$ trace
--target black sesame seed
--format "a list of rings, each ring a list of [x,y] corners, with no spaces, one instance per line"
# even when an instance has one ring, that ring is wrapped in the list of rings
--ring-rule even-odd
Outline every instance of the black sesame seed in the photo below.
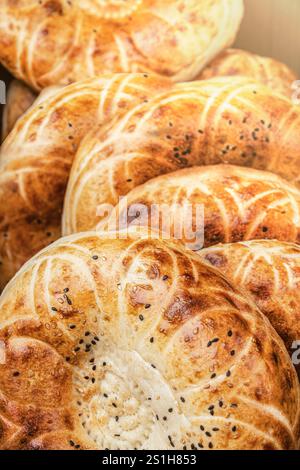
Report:
[[[205,429],[205,428],[202,424],[200,427],[201,432],[202,431],[206,430]]]
[[[185,398],[184,397],[180,397],[181,402],[184,403],[185,403]]]
[[[17,371],[13,373],[13,376],[16,377],[20,375],[20,372]]]
[[[97,260],[100,258],[96,255],[95,255],[93,256],[92,257],[93,260]]]
[[[237,431],[237,427],[235,426],[232,427],[232,432],[236,432]]]
[[[150,339],[150,343],[153,343],[154,341],[154,337],[151,337]]]
[[[140,321],[144,321],[144,319],[143,315],[139,315],[139,317]]]
[[[145,309],[148,309],[152,306],[150,304],[146,304],[145,307]]]
[[[211,441],[209,444],[209,449],[213,449],[213,445]]]
[[[229,371],[227,371],[226,376],[229,377],[231,376],[231,372]]]
[[[164,281],[168,280],[169,276],[168,275],[164,275],[162,279],[164,280],[162,281]]]
[[[232,337],[233,333],[230,329],[227,334],[229,337]]]
[[[68,305],[72,305],[72,302],[70,298],[69,298],[67,294],[64,294],[64,297],[68,304]]]

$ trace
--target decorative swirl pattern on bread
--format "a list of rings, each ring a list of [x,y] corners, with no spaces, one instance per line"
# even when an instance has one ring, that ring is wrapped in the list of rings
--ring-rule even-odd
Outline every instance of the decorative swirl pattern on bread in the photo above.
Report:
[[[103,123],[116,115],[120,116],[129,108],[146,100],[148,96],[170,87],[169,81],[144,74],[116,74],[88,80],[63,88],[35,106],[19,121],[12,132],[1,147],[0,162],[0,290],[25,261],[60,236],[61,215],[65,190],[71,165],[81,140],[96,123]]]
[[[283,339],[287,348],[291,355],[296,354],[295,365],[299,374],[299,355],[300,323],[300,247],[291,243],[283,243],[278,241],[260,240],[221,245],[200,251],[199,255],[203,261],[219,270],[236,286],[242,289],[247,293],[266,316]]]
[[[205,81],[214,77],[227,76],[245,76],[256,80],[271,88],[275,92],[281,93],[290,99],[292,96],[292,84],[298,77],[291,69],[284,64],[272,58],[263,57],[243,50],[235,49],[229,49],[223,52],[206,67],[197,78]]]
[[[254,449],[296,449],[299,432],[299,385],[295,371],[283,343],[264,316],[216,271],[201,262],[199,256],[172,242],[152,240],[140,233],[131,232],[127,240],[113,239],[104,234],[93,232],[62,239],[39,254],[23,268],[5,290],[0,301],[0,445],[2,449]]]
[[[275,95],[266,87],[243,78],[224,78],[170,86],[170,81],[143,74],[115,74],[85,81],[66,87],[35,107],[20,120],[0,150],[0,220],[2,236],[0,240],[0,286],[4,285],[22,264],[40,249],[61,235],[60,221],[64,195],[71,165],[76,154],[65,204],[67,215],[66,224],[68,232],[76,232],[81,227],[72,225],[79,213],[87,230],[95,215],[94,208],[103,203],[117,204],[120,196],[124,196],[133,188],[156,176],[196,165],[227,163],[274,171],[289,180],[299,184],[300,128],[300,110],[281,95]]]
[[[38,2],[30,0],[0,0],[0,61],[17,78],[21,79],[37,90],[53,85],[65,84],[111,72],[151,72],[168,77],[175,81],[192,80],[206,64],[234,42],[243,14],[243,0],[148,0],[83,0],[79,1],[55,0],[42,0]]]
[[[64,234],[96,228],[96,215],[98,206],[109,203],[114,206],[119,202],[119,197],[125,195],[134,188],[157,176],[195,165],[206,165],[226,163],[274,172],[299,185],[300,147],[300,109],[282,96],[275,94],[268,88],[244,78],[222,78],[176,85],[172,90],[158,95],[124,115],[114,123],[103,126],[90,134],[82,143],[77,153],[72,169],[65,202]]]
[[[267,172],[227,165],[198,167],[182,170],[153,179],[131,191],[117,206],[109,218],[100,223],[100,227],[115,221],[120,221],[119,230],[131,225],[147,226],[151,223],[151,228],[157,230],[162,229],[172,237],[176,237],[179,219],[180,226],[185,228],[186,233],[179,231],[180,239],[190,245],[194,251],[219,243],[231,243],[248,240],[261,239],[274,239],[292,242],[300,244],[300,191],[276,175]],[[160,217],[150,213],[155,204],[161,210]],[[198,221],[197,207],[203,210],[204,218]],[[164,212],[164,204],[168,211]],[[79,228],[84,231],[84,227]],[[200,228],[201,232],[197,233]]]

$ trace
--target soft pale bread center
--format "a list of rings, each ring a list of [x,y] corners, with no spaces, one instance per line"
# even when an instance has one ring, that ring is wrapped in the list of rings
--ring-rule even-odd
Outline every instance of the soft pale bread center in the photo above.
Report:
[[[78,413],[83,426],[89,436],[95,443],[99,449],[171,449],[181,443],[181,437],[187,425],[187,421],[178,409],[177,401],[170,387],[166,383],[159,372],[141,357],[137,352],[117,350],[112,352],[107,352],[95,357],[95,352],[90,354],[87,368],[77,376],[75,387],[77,392]]]

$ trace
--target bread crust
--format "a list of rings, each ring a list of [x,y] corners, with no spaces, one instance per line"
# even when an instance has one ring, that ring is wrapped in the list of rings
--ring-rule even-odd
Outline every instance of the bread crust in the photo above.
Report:
[[[271,88],[273,91],[281,93],[290,99],[292,96],[292,83],[298,79],[297,75],[287,65],[272,58],[265,57],[250,53],[250,52],[238,49],[228,49],[224,51],[205,68],[196,79],[205,80],[221,76],[243,76],[254,79]]]
[[[181,236],[181,240],[195,251],[220,243],[232,243],[250,240],[273,239],[300,244],[300,190],[273,173],[229,165],[214,165],[216,166],[195,167],[167,174],[151,180],[129,192],[126,198],[122,199],[108,219],[99,224],[98,227],[111,226],[114,221],[121,222],[117,229],[124,229],[129,225],[147,226],[151,224],[151,228],[156,230],[167,229],[171,237]],[[154,205],[158,206],[162,217],[151,217],[151,211]],[[179,220],[184,229],[177,233]],[[203,214],[203,219],[199,217],[199,209]],[[81,231],[87,230],[85,227],[80,227]],[[144,215],[141,208],[147,209]]]
[[[245,78],[229,77],[176,85],[172,90],[158,95],[117,122],[95,130],[83,141],[77,153],[72,168],[65,201],[63,233],[68,234],[83,230],[95,228],[100,219],[97,215],[97,208],[108,203],[114,206],[119,203],[119,197],[124,196],[136,187],[160,175],[199,165],[230,164],[272,172],[299,186],[300,148],[300,108],[293,105],[281,95],[273,93],[269,88]]]
[[[158,0],[82,0],[74,3],[64,0],[47,0],[40,2],[25,0],[2,0],[0,8],[0,61],[16,77],[26,82],[37,91],[45,87],[60,84],[67,84],[102,74],[114,72],[149,72],[168,77],[174,81],[192,80],[206,64],[234,42],[244,13],[243,0],[166,0],[162,1]]]
[[[145,101],[150,95],[169,88],[171,84],[168,80],[150,76],[146,74],[116,74],[88,80],[63,88],[37,104],[21,118],[1,147],[0,158],[0,225],[1,229],[0,252],[0,290],[26,260],[53,241],[61,236],[61,217],[64,195],[71,165],[80,142],[96,123],[104,123],[115,115],[121,115],[131,107]]]
[[[0,380],[1,424],[0,445],[2,449],[141,449],[295,449],[299,433],[299,385],[295,371],[283,343],[264,316],[215,270],[203,264],[198,256],[171,241],[152,240],[140,233],[131,232],[126,239],[111,239],[107,234],[87,233],[63,239],[43,251],[26,265],[6,288],[0,300],[1,323],[0,334]]]
[[[204,262],[216,268],[230,280],[235,286],[239,286],[255,303],[270,321],[283,340],[291,356],[295,356],[294,364],[299,375],[300,371],[298,355],[300,332],[300,283],[299,279],[300,267],[300,246],[290,243],[285,243],[275,240],[257,240],[238,243],[219,245],[200,251],[199,255]]]
[[[14,126],[16,122],[28,109],[32,105],[36,98],[36,95],[31,89],[21,82],[17,80],[13,80],[10,85],[8,90],[6,104],[4,108],[3,116],[2,121],[2,140],[4,140],[10,132]]]
[[[1,148],[0,161],[0,221],[3,236],[0,240],[0,287],[4,285],[25,261],[61,234],[60,222],[64,196],[71,166],[76,153],[65,203],[66,213],[64,233],[75,233],[80,227],[76,220],[80,216],[85,227],[90,228],[89,223],[94,223],[95,210],[99,204],[106,203],[114,205],[133,188],[156,176],[191,166],[228,163],[272,171],[299,185],[300,131],[300,110],[281,95],[273,94],[268,88],[244,78],[222,78],[170,86],[172,82],[145,74],[116,74],[70,85],[36,106],[21,119]]]

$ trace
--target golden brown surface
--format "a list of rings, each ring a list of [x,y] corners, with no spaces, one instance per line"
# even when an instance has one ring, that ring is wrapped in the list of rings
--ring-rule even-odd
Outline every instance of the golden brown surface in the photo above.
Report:
[[[230,244],[220,245],[199,251],[199,257],[205,262],[221,271],[232,283],[245,291],[268,318],[283,340],[291,356],[295,353],[295,359],[299,361],[299,355],[300,323],[300,247],[295,244],[261,240]],[[299,363],[295,365],[299,375],[300,371]]]
[[[33,103],[36,98],[36,95],[31,89],[21,82],[17,80],[13,80],[9,87],[7,95],[6,104],[4,109],[2,125],[2,140],[4,140],[7,136],[14,126],[16,122],[27,110]]]
[[[300,109],[281,95],[274,95],[269,88],[243,78],[222,78],[170,86],[169,81],[144,74],[116,74],[89,80],[66,87],[36,106],[21,119],[1,148],[0,161],[0,228],[3,235],[0,239],[0,289],[22,264],[39,250],[60,236],[60,223],[63,199],[71,165],[76,154],[65,204],[65,234],[81,230],[81,224],[87,229],[94,227],[95,209],[102,203],[117,204],[120,196],[126,195],[133,188],[156,176],[195,165],[227,163],[272,171],[299,185],[300,127]],[[77,227],[77,219],[82,221]]]
[[[271,171],[300,186],[299,172],[300,162],[300,107],[292,105],[289,100],[280,95],[273,94],[269,88],[244,78],[220,78],[211,80],[175,85],[172,90],[156,96],[144,104],[126,114],[116,122],[102,126],[83,141],[77,153],[72,169],[65,201],[64,234],[74,233],[83,230],[95,228],[99,219],[96,215],[98,206],[108,203],[114,206],[119,202],[119,197],[128,194],[132,189],[157,176],[195,165],[210,165],[224,163]]]
[[[283,343],[264,316],[222,277],[217,272],[200,262],[200,258],[175,243],[147,239],[140,234],[133,233],[125,240],[111,239],[94,232],[63,239],[45,250],[25,266],[5,290],[0,300],[0,376],[1,430],[0,445],[2,449],[91,449],[186,449],[294,449],[299,437],[299,386],[296,374]]]
[[[4,108],[2,124],[2,139],[3,141],[12,130],[19,118],[25,114],[32,105],[40,105],[44,101],[63,88],[60,86],[53,86],[43,89],[39,95],[33,91],[26,85],[22,82],[18,80],[13,80],[9,86],[6,104]]]
[[[243,16],[243,0],[83,0],[79,1],[51,0],[0,0],[0,61],[16,77],[23,80],[37,90],[51,85],[66,84],[110,72],[150,72],[169,77],[174,81],[192,80],[208,62],[233,43]]]
[[[108,224],[118,220],[122,221],[121,226],[116,228],[126,229],[126,224],[146,226],[151,223],[151,228],[157,230],[161,229],[172,237],[178,236],[195,251],[218,243],[228,243],[258,239],[274,239],[292,242],[300,244],[300,191],[292,185],[272,173],[228,165],[216,165],[218,166],[196,167],[182,170],[155,178],[131,191],[116,207],[108,220]],[[151,218],[151,208],[154,204],[158,205],[161,217]],[[196,208],[203,208],[204,220],[200,219]],[[103,221],[101,225],[107,226],[107,222]],[[81,231],[85,230],[85,226],[80,226]],[[185,229],[178,232],[182,225]],[[168,206],[165,211],[164,205]],[[187,208],[193,207],[192,211]]]
[[[291,99],[292,95],[292,83],[297,79],[297,75],[290,69],[286,65],[271,58],[263,57],[243,50],[235,49],[228,49],[223,52],[206,67],[197,78],[200,79],[210,79],[219,76],[245,76],[256,80],[269,87],[275,92],[281,93]]]
[[[96,123],[103,123],[115,115],[121,115],[131,107],[145,101],[147,97],[170,87],[169,80],[152,77],[145,74],[116,74],[88,80],[66,87],[35,106],[20,119],[2,146],[0,157],[0,290],[24,262],[48,244],[60,237],[60,222],[64,195],[71,165],[80,141]]]

